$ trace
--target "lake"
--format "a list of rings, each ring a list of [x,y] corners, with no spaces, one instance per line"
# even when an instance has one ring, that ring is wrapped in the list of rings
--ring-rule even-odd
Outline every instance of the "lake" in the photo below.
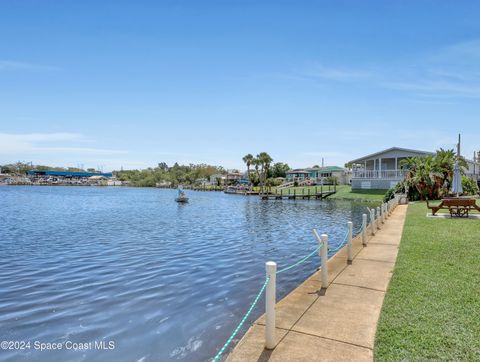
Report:
[[[347,221],[352,220],[356,231],[360,228],[361,214],[366,212],[366,205],[358,202],[326,200],[322,201],[290,200],[263,201],[256,197],[248,197],[212,192],[188,192],[190,204],[178,204],[174,202],[176,191],[148,188],[60,187],[0,186],[0,328],[2,341],[24,341],[23,349],[0,350],[0,360],[15,361],[205,361],[213,357],[228,338],[246,311],[265,279],[265,262],[272,259],[282,268],[300,259],[316,248],[317,244],[310,229],[315,228],[328,234],[332,248],[344,237]],[[316,270],[320,259],[316,256],[305,263],[277,277],[278,299],[286,295]],[[263,298],[249,319],[249,324],[264,312]]]

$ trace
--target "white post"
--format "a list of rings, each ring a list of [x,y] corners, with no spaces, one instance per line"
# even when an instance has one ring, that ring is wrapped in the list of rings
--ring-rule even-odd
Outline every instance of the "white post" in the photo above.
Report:
[[[322,242],[321,255],[321,270],[322,288],[326,289],[328,286],[328,235],[326,234],[322,234],[321,237]]]
[[[375,214],[375,209],[371,209],[373,210],[370,210],[370,217],[371,225],[372,235],[374,236],[376,232]]]
[[[265,349],[274,349],[276,344],[275,329],[275,315],[276,293],[276,277],[277,265],[274,261],[266,262],[266,275],[269,280],[266,289],[266,316],[265,339]]]
[[[313,229],[313,233],[317,239],[320,247],[319,251],[319,255],[321,259],[321,287],[325,290],[328,286],[328,235],[323,233],[320,237],[315,229]]]
[[[366,231],[367,223],[367,214],[363,214],[362,217],[362,245],[365,246],[367,245],[367,235]]]
[[[380,207],[377,207],[376,218],[376,225],[378,230],[380,227],[380,219],[381,215],[380,211]]]
[[[347,223],[348,227],[348,234],[347,247],[348,259],[347,257],[348,262],[352,262],[353,259],[352,236],[353,223],[350,221]]]
[[[386,213],[385,204],[382,204],[382,223],[385,223],[386,217]]]

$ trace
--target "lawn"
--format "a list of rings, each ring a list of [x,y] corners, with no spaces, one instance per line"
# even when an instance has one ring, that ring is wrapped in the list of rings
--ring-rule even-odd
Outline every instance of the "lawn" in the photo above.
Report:
[[[380,202],[382,201],[385,194],[387,190],[378,190],[374,189],[368,190],[352,190],[350,185],[341,185],[337,187],[337,193],[328,198],[335,199],[347,199],[367,201]]]
[[[386,191],[387,190],[358,190],[352,191],[351,186],[347,185],[338,185],[336,194],[329,196],[329,199],[343,199],[365,201],[381,202]],[[282,190],[285,195],[289,192],[292,194],[296,191],[296,194],[307,194],[309,189],[311,194],[318,192],[321,190],[320,186],[312,186],[308,187],[293,187]],[[323,191],[329,191],[329,189],[333,190],[333,186],[323,185]]]
[[[392,279],[386,295],[379,322],[375,343],[374,356],[376,361],[463,360],[467,361],[480,360],[480,220],[456,219],[432,219],[426,217],[427,209],[425,203],[419,202],[409,206],[398,257]]]

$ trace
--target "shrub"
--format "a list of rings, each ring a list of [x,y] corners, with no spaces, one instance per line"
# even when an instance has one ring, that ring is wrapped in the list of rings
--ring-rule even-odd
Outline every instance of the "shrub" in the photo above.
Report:
[[[387,202],[392,199],[394,198],[395,191],[396,187],[391,187],[393,188],[388,189],[384,196],[383,201],[383,202]]]
[[[338,178],[335,176],[331,176],[326,178],[326,183],[329,184],[337,184],[338,186]]]
[[[472,195],[476,195],[479,194],[479,189],[477,183],[471,178],[466,176],[462,176],[462,186],[464,194]]]

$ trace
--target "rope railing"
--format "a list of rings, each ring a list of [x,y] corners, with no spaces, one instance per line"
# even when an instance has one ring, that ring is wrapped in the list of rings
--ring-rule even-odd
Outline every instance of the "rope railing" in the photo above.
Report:
[[[347,231],[344,238],[343,238],[342,242],[333,249],[329,249],[329,252],[334,253],[336,253],[337,252],[347,244],[349,235],[349,230],[347,230]]]
[[[320,249],[322,246],[323,245],[319,245],[316,249],[306,256],[295,263],[289,266],[284,268],[277,271],[277,274],[279,274],[294,268],[295,267],[305,262],[310,258],[317,254]]]
[[[215,362],[219,360],[219,359],[226,349],[230,344],[237,334],[245,322],[248,318],[258,302],[265,289],[266,288],[270,278],[267,277],[259,292],[258,293],[255,298],[249,309],[244,316],[231,335],[223,346],[219,351],[212,361]]]
[[[248,310],[229,338],[219,351],[216,356],[212,360],[212,362],[218,361],[221,356],[233,340],[246,321],[257,304],[259,300],[266,288],[270,279],[268,276],[260,289],[253,302]],[[322,246],[321,243],[316,249],[303,258],[291,265],[277,271],[276,274],[281,274],[302,264],[312,257],[318,253]]]
[[[306,256],[294,263],[277,271],[277,264],[274,262],[266,262],[266,278],[264,282],[249,308],[229,338],[211,361],[217,362],[243,326],[257,304],[264,291],[266,295],[266,303],[265,344],[265,348],[272,349],[276,347],[275,328],[276,281],[276,275],[280,274],[299,266],[318,253],[321,259],[321,284],[322,288],[328,288],[328,251],[332,255],[336,254],[339,250],[346,246],[348,254],[347,262],[351,264],[353,260],[352,240],[353,238],[352,222],[347,222],[347,231],[341,242],[332,249],[329,249],[328,236],[327,234],[318,235],[317,230],[313,228],[313,233],[318,241],[318,246]],[[379,207],[372,209],[368,208],[370,216],[370,224],[372,235],[375,235],[376,230],[380,228],[380,223],[384,223],[387,217],[391,214],[398,204],[398,199],[393,199],[388,202],[383,204]],[[362,214],[362,226],[355,236],[362,235],[362,246],[367,246],[367,237],[366,233],[368,225],[367,218],[367,214]]]

